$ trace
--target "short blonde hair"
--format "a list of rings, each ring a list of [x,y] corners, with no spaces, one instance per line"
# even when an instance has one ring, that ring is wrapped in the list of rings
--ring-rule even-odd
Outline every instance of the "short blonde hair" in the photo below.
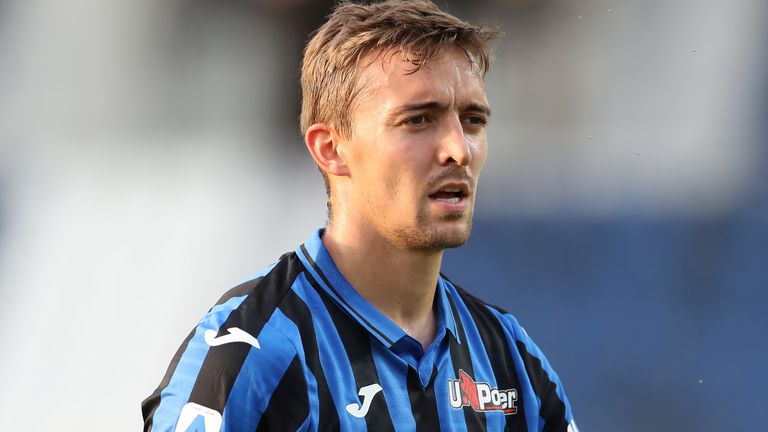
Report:
[[[435,4],[426,0],[389,0],[366,5],[345,1],[338,4],[325,23],[316,32],[306,46],[301,71],[302,105],[300,126],[302,135],[315,123],[324,123],[334,127],[340,135],[351,137],[352,127],[350,113],[363,88],[359,78],[359,62],[368,54],[377,51],[381,54],[390,50],[398,50],[406,60],[413,63],[413,73],[429,60],[435,58],[451,47],[457,47],[463,50],[482,76],[486,75],[490,65],[490,42],[499,35],[498,29],[472,25],[440,10]]]
[[[475,26],[442,11],[429,0],[387,0],[366,5],[344,0],[339,3],[322,26],[313,35],[305,48],[301,72],[302,104],[300,127],[303,136],[312,124],[323,123],[333,127],[341,136],[352,137],[351,113],[364,90],[360,77],[360,62],[369,54],[376,54],[374,60],[393,50],[399,51],[403,59],[414,65],[411,72],[415,72],[430,60],[438,57],[449,48],[460,48],[484,79],[490,66],[490,43],[501,34],[496,28]],[[326,189],[329,222],[332,218],[331,189],[327,174],[320,169]]]

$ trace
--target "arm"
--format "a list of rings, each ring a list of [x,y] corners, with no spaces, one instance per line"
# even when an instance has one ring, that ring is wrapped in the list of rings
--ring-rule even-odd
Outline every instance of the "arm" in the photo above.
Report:
[[[243,298],[234,298],[213,308],[200,322],[181,345],[159,387],[142,404],[145,432],[201,430],[216,432],[239,430],[276,430],[275,425],[280,424],[279,430],[300,430],[307,425],[309,408],[307,387],[301,362],[294,346],[271,321],[281,319],[281,314],[274,314],[258,330],[249,315],[237,313]]]
[[[539,404],[539,419],[544,422],[542,432],[578,432],[572,413],[569,401],[564,391],[562,383],[558,375],[552,367],[544,354],[512,315],[504,313],[498,315],[508,332],[507,336],[512,349],[517,351],[520,360]]]

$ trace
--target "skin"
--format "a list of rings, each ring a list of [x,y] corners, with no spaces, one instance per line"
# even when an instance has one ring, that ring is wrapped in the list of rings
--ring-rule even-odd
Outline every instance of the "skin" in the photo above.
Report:
[[[470,236],[477,180],[487,155],[486,124],[490,115],[483,78],[474,70],[465,54],[457,49],[449,49],[442,56],[430,60],[417,71],[396,51],[373,53],[370,61],[362,63],[361,79],[367,90],[351,113],[353,132],[347,137],[340,134],[330,125],[319,123],[310,127],[305,136],[307,147],[318,165],[330,178],[333,215],[322,240],[342,273],[362,296],[426,347],[433,341],[437,329],[433,303],[444,249],[463,245]],[[447,188],[465,187],[467,193],[458,204],[435,200],[435,191]]]

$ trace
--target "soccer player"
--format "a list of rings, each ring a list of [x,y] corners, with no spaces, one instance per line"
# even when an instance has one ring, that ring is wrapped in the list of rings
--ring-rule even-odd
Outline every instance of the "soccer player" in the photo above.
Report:
[[[546,359],[513,316],[472,296],[439,273],[444,249],[462,246],[470,235],[477,182],[487,154],[486,127],[491,113],[483,84],[489,65],[489,45],[497,32],[469,24],[440,10],[432,2],[392,0],[366,5],[341,2],[309,42],[305,50],[301,80],[303,95],[301,126],[307,148],[320,169],[328,190],[329,222],[295,250],[284,255],[254,279],[227,292],[183,341],[158,389],[142,403],[145,431],[493,431],[576,431],[571,411],[560,380]]]

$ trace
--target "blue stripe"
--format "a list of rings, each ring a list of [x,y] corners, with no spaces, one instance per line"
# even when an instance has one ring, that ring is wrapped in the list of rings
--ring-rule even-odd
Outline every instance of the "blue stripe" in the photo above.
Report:
[[[518,351],[516,341],[522,341],[529,353],[540,360],[543,368],[552,382],[556,384],[556,391],[558,396],[565,405],[566,422],[573,421],[570,405],[563,391],[562,385],[557,375],[538,347],[519,324],[515,317],[509,314],[502,314],[493,308],[489,308],[502,324],[507,341],[512,350],[516,371],[526,371],[524,362]],[[521,383],[521,396],[525,398],[526,413],[526,422],[529,430],[542,430],[544,426],[544,420],[539,415],[541,402],[534,390],[527,373],[518,373]]]
[[[532,384],[523,360],[516,346],[516,338],[519,333],[517,323],[515,319],[510,320],[504,315],[493,309],[491,310],[501,323],[504,330],[504,335],[510,348],[513,360],[521,386],[520,393],[520,397],[524,399],[526,427],[530,431],[540,431],[544,423],[539,415],[541,403],[533,388]]]
[[[344,277],[336,266],[330,254],[325,247],[320,237],[321,231],[317,231],[304,245],[299,246],[296,251],[297,255],[312,276],[328,294],[364,327],[387,347],[391,346],[394,342],[406,335],[405,331],[398,326],[381,312],[375,308],[356,291]]]
[[[491,385],[491,387],[497,387],[496,379],[486,350],[476,325],[467,307],[455,289],[451,284],[446,284],[455,302],[457,310],[465,332],[465,336],[469,345],[470,356],[475,376],[471,377],[477,382],[485,382]],[[485,412],[486,430],[503,430],[506,422],[505,415],[501,412]]]
[[[337,410],[340,423],[340,430],[348,430],[363,431],[367,430],[365,419],[351,416],[345,409],[346,405],[353,403],[359,404],[358,391],[350,363],[343,345],[331,317],[318,293],[314,290],[306,279],[306,275],[302,272],[298,277],[302,283],[302,287],[310,287],[306,289],[296,289],[296,293],[307,305],[311,312],[317,339],[320,362],[327,378],[329,390]]]
[[[296,432],[304,432],[309,431],[310,424],[312,424],[311,418],[308,416],[304,421],[299,427]]]
[[[372,343],[371,345],[374,362],[377,370],[389,413],[396,431],[414,431],[416,427],[408,396],[407,379],[408,364],[382,345],[378,343]]]
[[[252,348],[245,360],[230,393],[223,415],[222,430],[231,431],[246,431],[251,432],[255,430],[261,416],[267,408],[271,396],[279,383],[294,357],[296,352],[291,341],[280,329],[285,326],[284,321],[293,324],[277,308],[261,331],[258,338],[261,349]]]
[[[516,339],[524,343],[529,354],[539,359],[543,368],[551,382],[555,384],[556,388],[556,393],[558,397],[563,403],[565,407],[565,421],[570,423],[573,419],[570,404],[564,392],[562,384],[559,377],[552,367],[544,354],[536,344],[519,324],[513,316],[509,315],[504,315],[514,324]]]
[[[451,286],[452,291],[454,289],[450,282],[445,279],[441,276],[438,280],[438,287],[436,292],[438,307],[438,314],[443,317],[445,326],[452,334],[456,341],[460,344],[462,343],[457,329],[457,325],[448,299],[448,286]]]
[[[273,321],[274,327],[282,332],[294,346],[303,366],[309,399],[309,415],[305,423],[308,427],[309,424],[319,425],[319,406],[318,385],[315,377],[307,366],[306,356],[303,347],[301,344],[301,336],[297,327],[294,322],[284,315],[279,308],[273,313],[281,318]],[[301,284],[298,277],[291,288],[295,292],[301,291]]]
[[[466,423],[463,409],[455,409],[450,406],[449,385],[449,380],[457,379],[451,357],[448,351],[448,345],[446,340],[444,345],[441,349],[441,360],[438,366],[438,374],[434,382],[436,400],[437,404],[441,430],[462,431],[467,431]],[[448,310],[450,311],[450,305]]]
[[[166,388],[161,391],[160,403],[153,417],[153,430],[173,430],[176,424],[182,408],[188,401],[191,392],[209,348],[203,337],[203,333],[209,329],[218,330],[232,312],[245,300],[247,296],[233,297],[221,305],[216,306],[200,320],[196,327],[194,335],[190,340]]]

